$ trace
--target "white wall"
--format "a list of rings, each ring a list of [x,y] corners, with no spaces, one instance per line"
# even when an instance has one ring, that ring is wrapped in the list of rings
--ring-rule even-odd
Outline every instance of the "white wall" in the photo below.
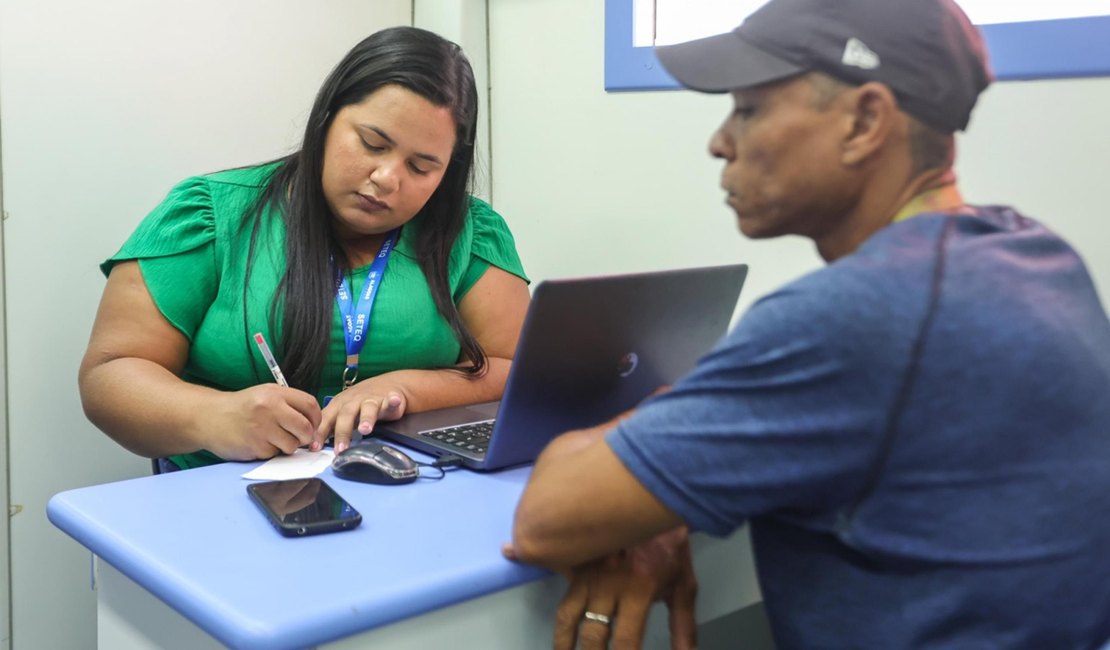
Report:
[[[1110,160],[1110,78],[997,83],[986,92],[975,111],[968,133],[958,139],[958,169],[965,194],[972,203],[1013,205],[1028,216],[1037,219],[1065,237],[1084,258],[1098,286],[1104,307],[1110,307],[1110,206],[1106,191]]]
[[[494,206],[507,218],[517,240],[526,270],[534,280],[557,276],[632,271],[744,261],[752,266],[741,304],[818,265],[819,259],[809,242],[797,238],[755,243],[742,238],[717,186],[720,166],[707,155],[708,135],[729,110],[727,98],[686,92],[606,93],[603,87],[604,2],[598,0],[490,0],[490,35],[493,184]]]
[[[4,336],[0,336],[0,442],[5,443],[0,445],[0,650],[7,650],[11,647],[10,636],[10,602],[9,519],[13,515],[3,516],[2,510],[10,504],[8,496],[7,409],[7,364],[6,341]],[[5,317],[3,307],[4,301],[3,242],[3,219],[7,219],[3,208],[3,162],[0,154],[0,332],[4,332]],[[2,124],[0,124],[0,153],[2,153]]]
[[[12,642],[17,648],[90,648],[95,646],[95,595],[90,590],[89,553],[46,521],[45,506],[50,496],[66,489],[148,474],[150,463],[119,448],[84,420],[75,377],[104,282],[96,264],[116,251],[134,227],[175,182],[189,175],[265,160],[294,149],[316,90],[332,66],[361,38],[387,25],[412,24],[412,0],[331,0],[317,3],[294,0],[195,0],[186,4],[139,0],[41,0],[33,2],[0,1],[0,122],[3,128],[4,270],[7,309],[10,499],[24,509],[11,520]]]
[[[709,134],[729,111],[729,98],[677,91],[606,94],[603,89],[604,2],[597,0],[490,0],[493,184],[495,207],[509,219],[531,278],[745,261],[752,267],[741,305],[821,264],[810,243],[799,239],[753,242],[740,237],[717,183],[721,166],[706,154]],[[1110,224],[1105,217],[1104,176],[1110,168],[1110,138],[1106,107],[1110,105],[1110,79],[998,84],[988,91],[974,117],[970,136],[961,137],[959,170],[969,202],[1009,202],[1069,237],[1091,265],[1106,303],[1110,290],[1110,258],[1106,255]]]
[[[473,194],[488,201],[490,197],[490,185],[491,167],[489,135],[490,126],[488,96],[489,80],[488,75],[487,0],[415,0],[413,8],[413,25],[435,32],[461,46],[466,54],[473,70],[479,97],[479,121],[476,135]]]

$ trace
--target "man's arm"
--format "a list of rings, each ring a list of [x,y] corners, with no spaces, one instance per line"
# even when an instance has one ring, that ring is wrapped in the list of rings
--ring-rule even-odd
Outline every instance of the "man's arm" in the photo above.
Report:
[[[569,432],[555,439],[538,458],[516,512],[513,533],[513,554],[518,560],[556,570],[564,570],[646,540],[682,524],[682,520],[653,496],[628,470],[603,439],[616,425],[620,418],[596,427]]]

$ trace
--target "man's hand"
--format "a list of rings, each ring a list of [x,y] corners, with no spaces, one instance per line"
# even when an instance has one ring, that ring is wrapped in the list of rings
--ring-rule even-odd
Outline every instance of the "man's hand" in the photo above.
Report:
[[[668,606],[671,645],[674,650],[691,650],[696,647],[695,605],[697,586],[686,528],[682,526],[663,533],[648,541],[571,570],[567,576],[570,585],[556,613],[554,650],[573,650],[577,645],[584,650],[602,649],[611,646],[616,649],[637,649],[642,646],[647,619],[653,602],[662,601]],[[587,612],[610,618],[609,624],[585,618]],[[512,558],[510,547],[505,553]]]

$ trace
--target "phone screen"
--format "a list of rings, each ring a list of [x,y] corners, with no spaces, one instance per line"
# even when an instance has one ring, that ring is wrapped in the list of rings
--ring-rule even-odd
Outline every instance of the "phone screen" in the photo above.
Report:
[[[284,536],[299,536],[352,529],[361,523],[361,514],[332,489],[329,485],[319,478],[308,478],[254,483],[247,486],[248,493],[259,507],[266,513],[271,522]]]

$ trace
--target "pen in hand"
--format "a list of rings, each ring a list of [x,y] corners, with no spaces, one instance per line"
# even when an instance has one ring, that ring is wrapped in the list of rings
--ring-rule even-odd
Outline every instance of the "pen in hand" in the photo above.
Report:
[[[273,355],[263,335],[259,332],[254,335],[254,339],[263,357],[275,380],[280,386],[288,388],[289,385],[285,378],[281,369]],[[301,446],[301,448],[308,448],[312,450],[311,444],[306,444]]]
[[[263,357],[275,380],[280,386],[285,387],[289,386],[263,335],[259,332],[254,335],[254,339]]]

